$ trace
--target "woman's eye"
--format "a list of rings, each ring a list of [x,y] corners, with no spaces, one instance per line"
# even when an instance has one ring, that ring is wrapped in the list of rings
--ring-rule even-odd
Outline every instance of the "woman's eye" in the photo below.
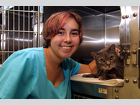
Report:
[[[58,32],[58,34],[65,34],[62,32]]]
[[[72,35],[78,35],[78,33],[76,32],[72,32]]]
[[[100,59],[100,62],[105,62],[105,60],[104,59]]]
[[[112,56],[111,55],[110,60],[113,60],[115,58]]]

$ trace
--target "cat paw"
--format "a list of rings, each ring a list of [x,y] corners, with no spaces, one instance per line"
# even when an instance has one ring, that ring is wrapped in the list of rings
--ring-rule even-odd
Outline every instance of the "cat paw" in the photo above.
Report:
[[[83,75],[81,76],[83,77],[89,77],[89,75],[85,74]]]
[[[86,78],[90,77],[88,78],[94,78],[96,76],[93,74],[86,74],[82,75],[82,77],[86,77]]]
[[[99,80],[106,80],[106,78],[102,76],[101,77],[100,75]]]

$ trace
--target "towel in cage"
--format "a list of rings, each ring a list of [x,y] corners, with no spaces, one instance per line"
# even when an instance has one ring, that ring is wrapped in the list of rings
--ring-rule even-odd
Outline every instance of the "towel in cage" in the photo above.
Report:
[[[95,84],[97,84],[111,86],[123,86],[124,82],[124,79],[116,79],[104,80],[100,80],[97,78],[84,78],[82,77],[83,73],[82,74],[78,74],[74,75],[69,79],[75,81],[90,83]],[[85,73],[83,74],[87,74],[89,73]]]

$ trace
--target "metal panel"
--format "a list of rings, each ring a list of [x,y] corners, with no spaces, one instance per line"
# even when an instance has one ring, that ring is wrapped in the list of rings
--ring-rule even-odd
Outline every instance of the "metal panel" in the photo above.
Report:
[[[73,93],[74,95],[75,91],[78,95],[78,93],[86,96],[87,94],[89,98],[96,98],[94,97],[99,98],[103,98],[112,99],[113,97],[113,87],[111,86],[107,86],[99,84],[88,83],[84,82],[75,81],[71,80],[72,87]]]
[[[121,39],[121,41],[120,45],[122,46],[123,50],[122,54],[124,57],[125,64],[124,75],[124,81],[125,79],[124,87],[119,89],[119,90],[118,94],[119,98],[135,99],[139,99],[140,98],[139,79],[139,75],[138,58],[139,40],[139,24],[138,26],[139,17],[138,12],[139,14],[139,7],[137,6],[122,6],[122,12],[123,10],[122,16],[124,24],[125,29],[125,34],[123,33],[124,31],[124,30],[119,30],[123,32],[120,33],[121,38],[126,39],[124,40]]]
[[[83,31],[83,41],[78,49],[72,57],[74,59],[93,59],[93,58],[90,53],[93,51],[98,51],[103,48],[104,48],[105,44],[105,24],[104,15],[94,16],[96,15],[90,15],[92,16],[88,16],[82,17]]]
[[[119,31],[120,29],[119,28],[121,21],[121,11],[119,10],[115,11],[107,13],[106,12],[105,19],[105,45],[111,46],[109,45],[115,44],[116,46],[117,48],[118,46],[118,45],[120,42],[120,38],[119,33],[120,35]]]

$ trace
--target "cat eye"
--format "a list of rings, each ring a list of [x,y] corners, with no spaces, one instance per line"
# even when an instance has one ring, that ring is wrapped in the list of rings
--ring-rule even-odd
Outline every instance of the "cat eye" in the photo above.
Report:
[[[105,60],[104,59],[100,59],[100,62],[105,62]]]
[[[110,60],[113,60],[115,58],[112,56],[111,55]]]

